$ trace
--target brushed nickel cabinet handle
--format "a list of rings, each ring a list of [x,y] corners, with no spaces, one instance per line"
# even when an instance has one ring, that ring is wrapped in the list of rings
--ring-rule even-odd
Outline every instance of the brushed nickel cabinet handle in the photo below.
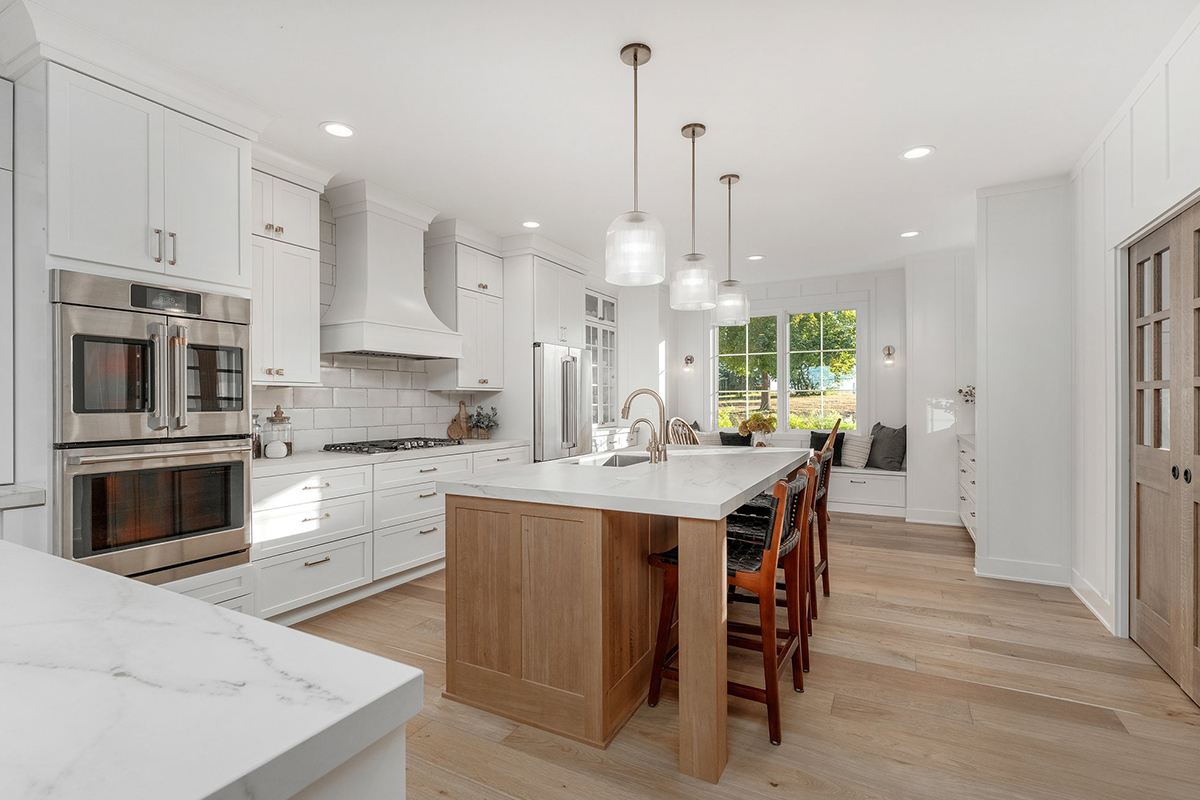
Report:
[[[971,485],[975,485],[977,481],[973,480],[969,482]]]
[[[327,556],[322,559],[315,561],[310,562],[306,561],[304,563],[304,567],[312,567],[324,563],[329,562],[332,558],[329,556]]]
[[[419,495],[419,499],[424,499],[432,497],[437,495],[436,491],[432,492],[426,493]]]
[[[156,228],[153,232],[157,235],[158,247],[157,256],[153,259],[157,263],[162,263],[164,256],[164,249],[163,230]]]
[[[478,283],[477,285],[479,289],[484,290],[488,289],[488,284],[484,283]]]
[[[966,501],[966,497],[961,495],[960,496],[960,500],[962,501]]]
[[[975,463],[976,458],[972,458],[970,459],[971,463]]]
[[[960,468],[960,473],[966,473],[966,470]]]
[[[855,484],[866,484],[866,480],[851,480],[850,483]]]
[[[274,226],[270,223],[266,223],[265,226],[265,231],[269,233],[273,231],[274,230]]]
[[[319,520],[331,518],[331,514],[327,512],[321,516],[302,519],[302,523],[305,522],[317,521]]]
[[[971,517],[976,517],[976,512],[970,512]]]
[[[273,373],[273,369],[271,368],[265,368],[264,372],[268,375],[272,375]]]
[[[476,381],[480,384],[484,384],[487,382],[486,379],[481,378]]]
[[[168,263],[171,265],[176,265],[178,258],[178,240],[176,232],[169,232],[168,235],[171,240],[172,250],[172,256]]]
[[[439,528],[435,526],[435,527],[429,529],[417,531],[419,535],[426,535],[437,531]]]
[[[434,472],[438,471],[439,467],[430,467],[426,468],[422,468],[418,471],[421,473],[425,473]]]
[[[275,374],[279,376],[285,375],[284,374],[284,369],[282,368],[277,368]]]
[[[312,490],[326,488],[330,488],[331,484],[330,482],[326,482],[316,486],[305,486],[301,488],[304,490]]]
[[[964,450],[960,449],[960,454],[964,454],[967,452]]]
[[[275,226],[275,232],[279,234],[283,234],[285,229],[281,226]]]
[[[496,461],[499,462],[506,462],[510,460],[510,457],[503,457],[501,458],[497,458]]]

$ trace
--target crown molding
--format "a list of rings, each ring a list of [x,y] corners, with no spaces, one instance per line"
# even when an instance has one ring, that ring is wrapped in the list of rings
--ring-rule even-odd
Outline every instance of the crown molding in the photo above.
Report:
[[[460,219],[446,219],[432,223],[425,235],[425,243],[427,247],[454,242],[464,244],[496,256],[500,255],[502,238]]]
[[[83,26],[28,0],[13,0],[0,11],[0,76],[13,82],[42,62],[50,61],[75,70],[210,124],[254,141],[271,120],[272,116],[256,105]]]
[[[601,274],[600,265],[591,259],[536,234],[529,233],[507,237],[501,240],[501,256],[506,257],[522,255],[535,255],[582,273],[597,275]]]
[[[368,181],[363,180],[327,189],[325,193],[335,219],[363,212],[371,212],[418,228],[423,231],[428,230],[430,223],[440,212],[417,201]]]
[[[252,146],[252,167],[256,169],[282,179],[322,193],[331,179],[340,170],[259,138]]]

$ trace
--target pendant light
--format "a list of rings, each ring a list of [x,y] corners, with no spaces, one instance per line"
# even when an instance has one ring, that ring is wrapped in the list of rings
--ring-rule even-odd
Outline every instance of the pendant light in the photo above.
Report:
[[[638,106],[637,83],[638,67],[648,62],[651,56],[650,47],[635,42],[621,49],[621,60],[634,68],[634,182],[633,211],[623,214],[615,219],[607,231],[605,255],[605,274],[607,282],[621,286],[645,286],[661,283],[665,279],[666,263],[665,232],[658,220],[638,209]]]
[[[729,227],[728,262],[729,278],[719,284],[717,302],[713,320],[716,326],[739,326],[748,324],[749,320],[748,296],[743,284],[732,279],[732,185],[740,180],[738,174],[725,174],[719,180],[728,187],[728,223]]]
[[[691,140],[691,251],[679,259],[672,270],[670,286],[670,304],[672,309],[684,311],[700,311],[715,308],[717,299],[717,286],[716,269],[706,256],[696,252],[695,140],[706,133],[705,125],[692,122],[681,129],[682,136]]]

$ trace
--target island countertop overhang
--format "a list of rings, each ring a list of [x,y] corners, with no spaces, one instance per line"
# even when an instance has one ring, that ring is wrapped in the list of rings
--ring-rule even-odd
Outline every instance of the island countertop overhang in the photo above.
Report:
[[[616,468],[573,463],[576,458],[517,466],[500,472],[437,482],[437,490],[443,494],[710,520],[723,519],[752,497],[768,488],[771,484],[808,460],[814,452],[809,448],[695,448],[671,446],[668,461],[658,464],[643,463]],[[636,447],[618,452],[639,453]]]

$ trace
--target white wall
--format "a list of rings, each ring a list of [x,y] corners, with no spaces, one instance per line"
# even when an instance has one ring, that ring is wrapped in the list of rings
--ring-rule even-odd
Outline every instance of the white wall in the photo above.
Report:
[[[1069,468],[1074,476],[1073,499],[1075,523],[1070,582],[1073,589],[1112,630],[1122,636],[1127,632],[1128,460],[1127,347],[1125,247],[1195,201],[1200,185],[1200,85],[1200,7],[1189,18],[1080,161],[1072,176],[1076,227],[1071,291],[1073,364],[1072,368],[1074,431]]]
[[[908,357],[907,362],[907,494],[906,517],[910,521],[954,525],[960,524],[958,513],[957,435],[960,431],[959,419],[967,407],[957,393],[960,375],[973,374],[974,356],[969,356],[970,365],[960,363],[960,356],[972,348],[961,348],[959,298],[965,291],[964,282],[973,285],[972,253],[962,251],[927,254],[908,258],[905,265]],[[974,416],[972,411],[970,426],[961,432],[973,431]]]
[[[976,572],[981,575],[1067,585],[1071,561],[1071,496],[1070,455],[1073,412],[1071,405],[1071,267],[1073,228],[1071,193],[1065,179],[985,190],[979,192],[976,267],[979,321],[977,347],[977,444],[979,528],[977,532]]]
[[[675,388],[682,369],[682,355],[676,356],[675,313],[670,309],[668,289],[664,286],[621,288],[618,300],[618,396],[621,403],[636,388],[651,388],[663,396],[669,416],[677,413]],[[631,409],[630,419],[620,424],[625,424],[644,415],[657,423],[657,410],[649,398],[639,398]]]

